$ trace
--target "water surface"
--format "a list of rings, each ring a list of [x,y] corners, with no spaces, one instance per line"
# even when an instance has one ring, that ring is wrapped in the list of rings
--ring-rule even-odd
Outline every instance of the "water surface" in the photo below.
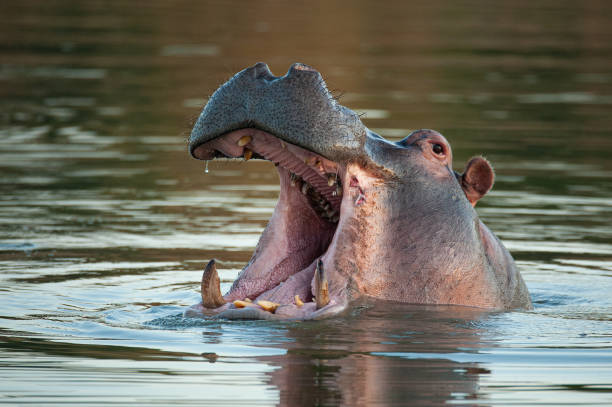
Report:
[[[612,67],[612,7],[605,1],[483,2],[372,2],[290,4],[282,2],[57,1],[5,2],[0,12],[0,404],[17,405],[279,405],[612,405]],[[201,268],[211,258],[218,258],[223,288],[227,288],[250,256],[278,198],[278,180],[271,163],[211,162],[207,174],[202,163],[187,157],[186,138],[192,121],[215,88],[235,72],[260,60],[280,75],[296,60],[320,69],[341,103],[361,113],[366,126],[395,141],[417,128],[436,128],[451,141],[457,171],[472,155],[485,154],[498,172],[494,190],[477,205],[480,216],[511,250],[532,294],[535,311],[496,313],[462,307],[429,307],[365,301],[347,315],[324,321],[304,323],[236,322],[190,320],[181,317],[184,308],[198,301]]]

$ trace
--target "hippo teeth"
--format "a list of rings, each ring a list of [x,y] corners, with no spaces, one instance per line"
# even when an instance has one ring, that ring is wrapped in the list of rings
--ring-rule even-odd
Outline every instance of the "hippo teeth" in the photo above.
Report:
[[[203,273],[201,284],[201,292],[202,304],[207,308],[217,308],[226,303],[221,294],[220,287],[220,280],[216,268],[215,259],[209,261]]]
[[[265,159],[288,171],[291,176],[290,182],[292,186],[298,186],[303,194],[308,197],[317,214],[322,215],[327,212],[318,207],[330,203],[335,210],[339,210],[342,193],[342,183],[339,174],[339,165],[323,157],[304,149],[288,143],[262,131],[254,129],[245,129],[232,132],[199,146],[193,153],[198,157],[206,160],[221,157],[237,158],[242,157],[246,161],[253,159]],[[320,203],[320,198],[324,198],[325,202]],[[330,216],[324,216],[328,221]]]
[[[330,302],[328,282],[324,270],[323,263],[321,259],[319,259],[315,271],[315,286],[316,294],[315,292],[316,305],[317,309],[323,308],[325,306]]]
[[[314,186],[313,186],[294,173],[290,173],[290,183],[292,187],[299,185],[300,190],[304,196],[308,198],[309,203],[315,211],[319,217],[331,223],[337,223],[339,219],[338,215],[339,211],[335,209],[332,203],[328,201],[325,195],[321,195]],[[336,181],[334,180],[334,184],[336,182],[340,184],[340,180]],[[341,188],[339,184],[338,187]]]
[[[257,301],[257,305],[258,305],[266,311],[273,313],[276,311],[276,310],[281,304],[265,300],[261,300]]]
[[[246,145],[251,142],[252,138],[252,136],[246,135],[244,136],[243,136],[238,140],[237,145],[240,147],[242,147]]]
[[[336,184],[337,180],[337,175],[335,174],[328,174],[328,186],[331,187]]]
[[[257,305],[253,303],[251,302],[253,301],[238,300],[233,301],[234,308],[258,307],[257,306]]]

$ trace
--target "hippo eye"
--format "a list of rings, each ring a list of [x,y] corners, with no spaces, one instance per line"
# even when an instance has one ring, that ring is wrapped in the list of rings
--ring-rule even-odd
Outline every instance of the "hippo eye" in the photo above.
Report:
[[[432,145],[433,152],[438,155],[442,155],[444,153],[444,149],[442,145],[437,143]]]

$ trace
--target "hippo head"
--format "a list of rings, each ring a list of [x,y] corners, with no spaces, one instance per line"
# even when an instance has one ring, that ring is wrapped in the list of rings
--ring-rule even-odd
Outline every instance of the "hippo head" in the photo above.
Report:
[[[259,63],[238,73],[215,92],[203,110],[193,129],[189,142],[189,150],[193,157],[203,160],[222,158],[263,159],[274,163],[280,178],[280,196],[273,214],[250,260],[226,294],[221,294],[214,260],[207,265],[202,278],[202,303],[189,308],[188,316],[215,315],[230,318],[318,318],[342,311],[355,297],[366,296],[409,303],[465,305],[496,309],[530,306],[528,293],[510,255],[495,236],[480,222],[473,206],[493,186],[493,169],[483,157],[472,158],[461,175],[453,171],[451,146],[442,135],[432,130],[418,130],[399,142],[390,142],[366,128],[354,112],[338,104],[329,92],[320,74],[306,65],[294,64],[285,76],[275,77],[264,63]]]

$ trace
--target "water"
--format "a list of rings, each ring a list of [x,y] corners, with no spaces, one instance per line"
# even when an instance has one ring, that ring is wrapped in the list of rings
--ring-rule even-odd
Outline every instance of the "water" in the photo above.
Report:
[[[612,115],[612,6],[604,1],[484,2],[437,2],[352,3],[312,2],[302,5],[271,2],[89,2],[59,1],[4,2],[0,17],[0,404],[13,405],[276,405],[612,405]],[[249,257],[278,197],[278,180],[270,163],[209,162],[207,174],[201,162],[188,158],[185,142],[191,123],[213,90],[236,71],[262,60],[278,75],[298,60],[319,68],[343,104],[363,114],[365,125],[389,138],[397,140],[416,128],[436,128],[450,139],[458,171],[472,155],[485,154],[498,171],[494,191],[477,205],[478,213],[512,251],[533,297],[534,312],[489,313],[462,307],[419,307],[386,303],[359,303],[351,314],[326,321],[303,323],[191,321],[180,316],[185,307],[197,302],[201,268],[212,257],[218,258],[223,288],[227,288]]]

